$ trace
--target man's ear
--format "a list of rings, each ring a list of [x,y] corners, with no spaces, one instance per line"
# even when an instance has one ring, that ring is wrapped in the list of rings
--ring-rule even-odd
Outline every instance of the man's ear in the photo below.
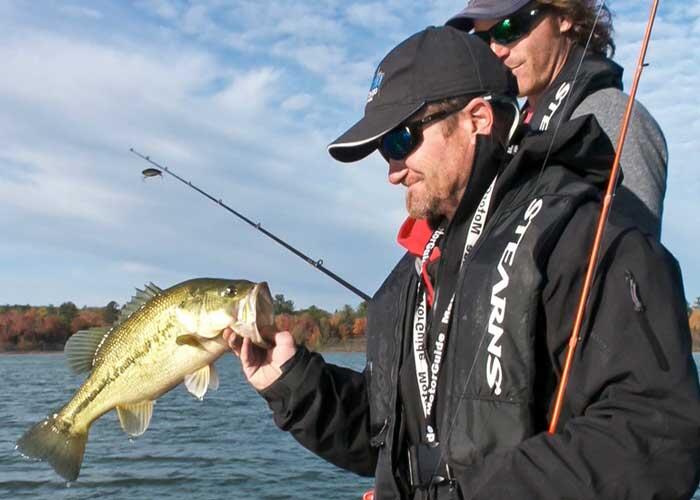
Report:
[[[560,33],[565,33],[569,32],[572,28],[573,27],[573,23],[569,17],[565,16],[558,16],[557,19],[559,29]]]
[[[479,96],[478,98],[472,99],[465,109],[468,119],[471,124],[472,131],[476,134],[487,135],[491,134],[494,121],[494,117],[493,110],[489,102]]]

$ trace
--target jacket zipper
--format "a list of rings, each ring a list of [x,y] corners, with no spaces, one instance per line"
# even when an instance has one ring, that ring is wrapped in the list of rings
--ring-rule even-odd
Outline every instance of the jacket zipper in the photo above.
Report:
[[[625,270],[625,277],[628,283],[630,295],[638,321],[645,335],[656,358],[659,367],[665,372],[669,371],[670,367],[662,348],[658,340],[654,334],[646,313],[646,309],[640,297],[637,283],[631,271]]]
[[[397,346],[402,346],[405,332],[406,310],[407,312],[406,304],[408,293],[412,286],[415,286],[415,280],[412,273],[411,278],[402,291],[398,316],[399,321],[396,322],[396,328],[394,332],[394,336]],[[398,358],[401,354],[401,347],[394,349],[391,372],[389,373],[392,390],[389,402],[389,411],[396,413],[398,382]],[[370,438],[370,445],[376,448],[382,447],[386,444],[387,436],[392,421],[392,412],[385,418],[379,431]],[[372,367],[371,360],[368,364],[371,375]],[[367,396],[371,398],[371,393]]]

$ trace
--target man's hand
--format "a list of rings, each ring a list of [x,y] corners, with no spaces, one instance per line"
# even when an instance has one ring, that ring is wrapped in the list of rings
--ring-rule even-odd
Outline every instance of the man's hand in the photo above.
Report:
[[[231,349],[240,359],[243,372],[250,383],[256,390],[261,391],[267,388],[279,378],[282,373],[281,366],[295,355],[296,349],[293,337],[288,331],[276,332],[272,341],[273,346],[267,350],[253,344],[249,338],[243,338],[237,335],[228,327],[223,333],[223,337]]]

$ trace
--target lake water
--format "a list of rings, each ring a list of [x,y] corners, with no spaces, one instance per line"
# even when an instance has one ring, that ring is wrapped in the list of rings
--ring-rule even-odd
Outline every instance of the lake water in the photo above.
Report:
[[[14,450],[14,442],[28,427],[68,401],[83,378],[72,374],[65,365],[62,353],[35,355],[0,356],[0,498],[61,500],[169,498],[173,500],[258,499],[359,499],[372,484],[372,479],[359,477],[330,465],[301,447],[288,435],[275,427],[266,404],[248,385],[242,377],[237,360],[225,356],[217,365],[221,379],[220,389],[207,395],[203,402],[196,401],[180,386],[157,401],[150,429],[138,439],[129,440],[119,426],[115,412],[108,413],[93,425],[79,481],[69,484],[59,478],[48,465],[23,459]],[[331,362],[357,369],[364,365],[364,355],[359,353],[324,355]],[[700,500],[700,489],[693,499]],[[700,364],[700,356],[695,354],[696,363]]]

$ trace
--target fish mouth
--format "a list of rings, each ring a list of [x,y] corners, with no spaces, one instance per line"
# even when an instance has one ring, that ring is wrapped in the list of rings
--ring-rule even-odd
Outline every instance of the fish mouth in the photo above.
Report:
[[[269,288],[266,282],[262,282],[255,285],[248,295],[239,301],[231,327],[234,332],[242,337],[248,337],[257,345],[266,349],[271,347],[271,341],[274,336],[274,324],[273,303]]]
[[[273,300],[267,282],[261,282],[256,284],[251,295],[252,307],[255,312],[255,321],[258,332],[264,337],[268,334],[274,325]]]
[[[237,303],[230,327],[234,332],[242,337],[248,337],[257,345],[266,349],[271,348],[271,342],[274,337],[275,330],[273,308],[273,300],[268,286],[266,282],[261,282],[254,285],[253,289]]]

